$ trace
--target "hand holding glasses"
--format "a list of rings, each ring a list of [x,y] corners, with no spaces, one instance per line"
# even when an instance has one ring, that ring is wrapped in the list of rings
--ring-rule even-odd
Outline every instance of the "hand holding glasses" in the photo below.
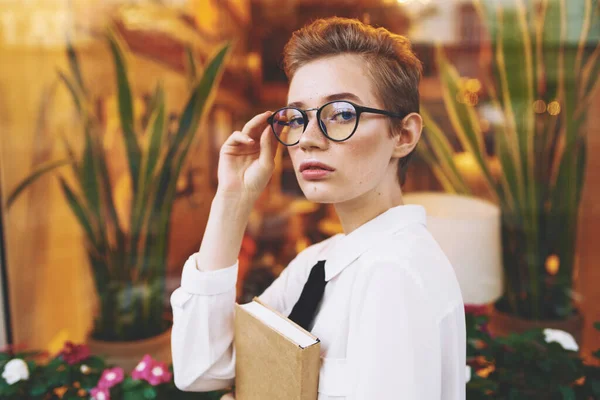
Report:
[[[267,120],[275,136],[279,142],[286,146],[292,146],[298,144],[301,136],[308,126],[308,118],[307,111],[317,111],[316,115],[321,132],[329,139],[336,142],[341,142],[349,139],[355,132],[358,126],[361,113],[370,113],[383,115],[396,118],[403,118],[408,114],[398,114],[383,110],[360,106],[348,101],[336,101],[329,102],[318,108],[314,108],[303,110],[293,107],[284,107],[274,112]]]

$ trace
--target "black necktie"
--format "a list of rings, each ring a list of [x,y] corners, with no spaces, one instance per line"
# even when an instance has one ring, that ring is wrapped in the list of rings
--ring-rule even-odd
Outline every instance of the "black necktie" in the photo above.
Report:
[[[317,264],[313,266],[307,281],[304,286],[300,296],[293,308],[288,318],[293,321],[308,331],[310,323],[312,322],[315,316],[316,310],[323,297],[326,284],[325,277],[325,260],[317,261]]]

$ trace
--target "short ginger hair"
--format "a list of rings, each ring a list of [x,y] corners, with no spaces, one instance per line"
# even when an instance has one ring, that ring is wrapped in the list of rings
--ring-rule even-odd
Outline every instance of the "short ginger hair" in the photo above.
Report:
[[[367,64],[366,72],[371,78],[376,94],[386,110],[403,115],[419,111],[419,83],[422,72],[422,65],[411,49],[410,41],[404,36],[392,33],[384,28],[376,28],[354,19],[334,17],[323,19],[319,19],[294,32],[291,38],[285,46],[283,56],[283,68],[290,82],[298,68],[312,61],[343,54],[352,54],[360,56]],[[398,180],[401,186],[405,182],[407,165],[414,151],[398,160]],[[402,133],[402,120],[395,118],[390,118],[391,136]]]

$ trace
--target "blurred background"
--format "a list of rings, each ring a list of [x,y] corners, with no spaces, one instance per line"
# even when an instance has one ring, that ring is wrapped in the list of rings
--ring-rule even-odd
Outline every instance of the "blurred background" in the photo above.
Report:
[[[0,0],[0,158],[2,318],[0,322],[0,343],[58,352],[65,341],[84,342],[104,353],[111,344],[145,342],[157,354],[167,354],[170,315],[169,296],[179,285],[183,262],[199,248],[216,184],[218,151],[225,138],[255,114],[285,106],[288,83],[281,67],[282,49],[292,32],[318,17],[352,17],[409,37],[424,69],[420,92],[427,130],[409,169],[404,191],[408,201],[427,206],[430,228],[456,267],[466,304],[484,306],[498,335],[533,327],[555,327],[571,332],[580,344],[582,356],[592,362],[591,352],[600,347],[600,336],[592,325],[600,319],[600,246],[600,157],[600,95],[597,90],[600,59],[600,30],[598,1],[566,1],[362,0]],[[239,302],[246,302],[266,288],[298,251],[342,230],[331,207],[304,201],[286,151],[278,149],[276,173],[252,215],[240,255]]]

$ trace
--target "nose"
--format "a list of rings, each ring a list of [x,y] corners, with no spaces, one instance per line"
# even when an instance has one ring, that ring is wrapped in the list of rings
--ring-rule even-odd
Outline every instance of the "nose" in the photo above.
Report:
[[[325,149],[329,145],[329,141],[321,131],[315,113],[310,113],[313,114],[309,116],[309,121],[305,131],[302,134],[300,138],[299,145],[303,150],[307,150],[313,148],[321,149]]]

